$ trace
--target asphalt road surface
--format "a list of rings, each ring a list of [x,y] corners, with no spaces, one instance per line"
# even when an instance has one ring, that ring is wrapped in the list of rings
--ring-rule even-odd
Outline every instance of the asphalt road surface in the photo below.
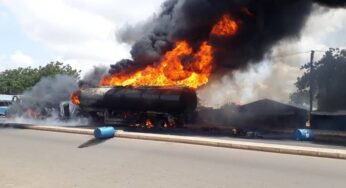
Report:
[[[81,187],[85,188],[122,187],[230,187],[238,188],[249,187],[273,187],[277,188],[308,187],[320,188],[346,187],[346,161],[342,160],[300,156],[231,149],[182,144],[116,138],[104,141],[94,141],[91,136],[14,129],[0,128],[0,188],[44,188]]]

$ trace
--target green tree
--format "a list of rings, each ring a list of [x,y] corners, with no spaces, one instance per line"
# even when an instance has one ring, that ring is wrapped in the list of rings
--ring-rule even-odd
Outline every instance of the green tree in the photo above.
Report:
[[[44,77],[52,77],[56,75],[67,75],[75,77],[77,79],[79,79],[80,71],[72,68],[70,65],[65,65],[60,62],[51,62],[45,66],[41,66],[37,68],[28,67],[26,68],[19,68],[15,69],[7,70],[0,72],[0,93],[5,94],[19,94],[28,89],[32,87]]]
[[[312,75],[313,85],[312,87],[314,92],[313,95],[316,101],[317,99],[318,110],[325,111],[329,111],[346,110],[346,83],[345,85],[346,77],[346,50],[334,49],[329,49],[324,55],[321,60],[313,63],[314,70]],[[291,100],[295,103],[300,103],[309,99],[308,94],[310,86],[309,78],[310,74],[310,68],[308,63],[301,68],[306,70],[302,77],[299,77],[295,85],[299,91],[291,95]]]

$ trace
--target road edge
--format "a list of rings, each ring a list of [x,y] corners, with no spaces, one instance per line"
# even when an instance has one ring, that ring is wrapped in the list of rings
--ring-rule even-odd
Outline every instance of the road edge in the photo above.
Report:
[[[220,140],[216,139],[208,138],[195,137],[185,136],[165,135],[161,134],[141,133],[137,133],[120,131],[115,131],[115,137],[121,138],[134,139],[169,142],[188,144],[208,146],[238,149],[258,151],[267,152],[287,154],[300,155],[316,157],[332,158],[337,159],[346,159],[346,150],[335,149],[319,148],[309,147],[295,146],[291,146],[275,144],[261,143],[256,143],[237,141]],[[14,125],[13,127],[18,128],[34,130],[56,132],[70,133],[74,134],[93,135],[94,130],[92,129],[81,128],[63,127],[49,126],[27,125]]]

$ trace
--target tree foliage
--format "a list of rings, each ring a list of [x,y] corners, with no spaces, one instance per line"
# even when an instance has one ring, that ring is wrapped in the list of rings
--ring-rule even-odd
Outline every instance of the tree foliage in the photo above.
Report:
[[[346,110],[346,83],[345,85],[346,77],[346,50],[334,49],[329,49],[324,55],[321,60],[313,63],[314,70],[312,76],[312,84],[314,98],[317,99],[318,110],[325,111],[329,111]],[[291,100],[296,103],[301,102],[300,100],[308,99],[308,93],[310,86],[309,78],[310,74],[309,62],[301,68],[306,70],[302,77],[299,77],[295,85],[298,89],[298,91],[291,95]]]
[[[0,93],[5,94],[19,94],[28,89],[29,89],[39,82],[41,78],[46,77],[52,77],[56,75],[67,75],[72,76],[78,79],[80,75],[80,71],[72,68],[70,65],[65,65],[60,62],[51,62],[45,66],[41,66],[37,68],[28,67],[26,68],[19,68],[15,69],[7,70],[0,72]]]

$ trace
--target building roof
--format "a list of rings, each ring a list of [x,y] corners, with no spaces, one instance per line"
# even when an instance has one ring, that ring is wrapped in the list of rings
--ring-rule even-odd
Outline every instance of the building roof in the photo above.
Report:
[[[243,105],[239,107],[240,112],[250,113],[255,114],[292,114],[296,112],[307,113],[307,110],[296,106],[291,105],[278,102],[273,100],[267,99],[263,99],[254,102]]]

